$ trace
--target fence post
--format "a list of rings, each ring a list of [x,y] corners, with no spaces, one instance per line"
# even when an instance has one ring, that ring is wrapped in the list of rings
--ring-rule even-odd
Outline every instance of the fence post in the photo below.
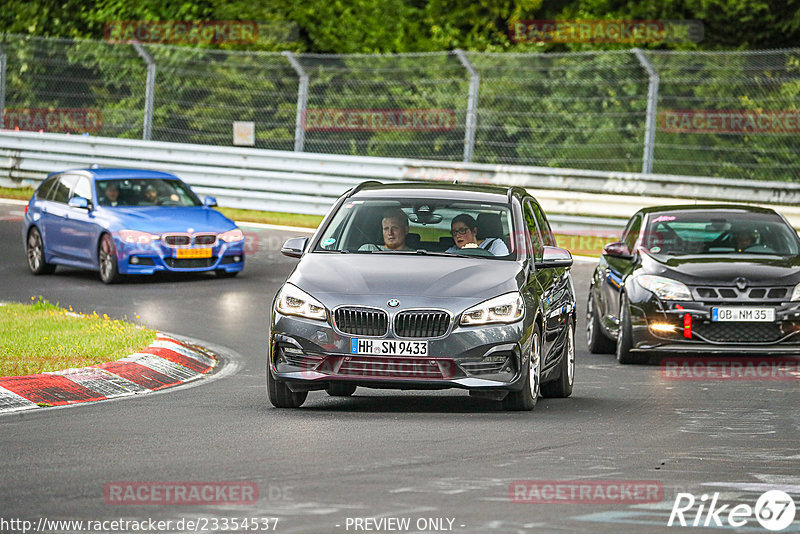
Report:
[[[0,45],[0,129],[5,128],[5,105],[6,83],[6,74],[7,56],[1,43]]]
[[[654,148],[657,120],[657,104],[660,76],[641,49],[634,47],[633,51],[643,68],[647,71],[649,79],[648,92],[648,98],[646,114],[645,134],[642,173],[652,173]]]
[[[307,107],[309,78],[302,66],[291,51],[282,52],[296,72],[299,78],[298,97],[297,104],[296,121],[295,142],[294,151],[301,152],[304,150],[305,131],[305,115]]]
[[[133,45],[139,55],[147,63],[147,73],[144,118],[143,129],[143,140],[151,140],[152,134],[152,128],[155,84],[156,66],[155,62],[151,55],[142,47],[140,43],[134,41]]]
[[[466,117],[464,149],[463,162],[471,162],[473,158],[476,131],[478,95],[480,81],[480,77],[478,73],[467,57],[464,51],[460,49],[453,50],[461,63],[468,72],[470,77],[467,111]]]

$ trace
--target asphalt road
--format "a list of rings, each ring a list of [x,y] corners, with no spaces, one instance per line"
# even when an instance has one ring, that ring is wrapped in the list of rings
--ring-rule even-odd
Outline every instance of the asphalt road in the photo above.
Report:
[[[273,410],[264,393],[266,333],[271,298],[296,261],[279,255],[279,246],[292,232],[247,229],[258,245],[239,278],[220,280],[210,276],[144,278],[114,286],[101,285],[96,274],[61,268],[52,276],[34,277],[28,272],[19,235],[21,207],[0,204],[0,300],[26,302],[35,294],[81,311],[131,319],[165,331],[204,340],[224,348],[229,356],[221,375],[191,387],[141,397],[65,408],[30,411],[0,417],[0,532],[22,531],[3,520],[147,520],[208,519],[205,531],[224,532],[232,519],[279,517],[276,532],[597,532],[702,531],[708,528],[666,527],[678,492],[693,494],[698,503],[684,515],[690,525],[706,493],[705,511],[714,493],[719,492],[717,505],[742,503],[753,507],[764,490],[782,488],[790,492],[800,508],[800,421],[797,380],[698,381],[668,379],[658,365],[619,366],[611,355],[592,355],[585,349],[584,322],[580,317],[575,391],[570,399],[541,399],[532,413],[506,413],[493,402],[470,398],[464,391],[402,392],[359,389],[354,398],[332,398],[314,391],[300,410]],[[116,505],[103,499],[106,483],[131,482],[248,482],[257,485],[260,498],[253,504],[155,505]],[[540,481],[533,487],[545,491],[544,481],[594,481],[610,502],[534,503],[512,502],[509,485],[518,480]],[[582,315],[592,263],[576,263],[574,272]],[[651,481],[660,492],[655,502],[643,502],[626,492],[639,481]],[[356,522],[357,518],[409,519],[409,528],[394,528],[403,523]],[[744,530],[768,532],[751,516]],[[786,531],[800,532],[799,516]],[[622,487],[623,503],[611,490]]]

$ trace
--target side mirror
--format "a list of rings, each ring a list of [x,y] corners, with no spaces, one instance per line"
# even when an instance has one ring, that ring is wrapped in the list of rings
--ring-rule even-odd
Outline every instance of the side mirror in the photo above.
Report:
[[[206,196],[203,201],[203,205],[206,207],[216,207],[218,204],[216,198],[210,196]]]
[[[616,242],[605,245],[603,250],[603,254],[605,255],[622,259],[632,259],[633,255],[625,242]]]
[[[570,252],[562,248],[550,246],[545,246],[543,250],[543,255],[542,260],[536,262],[536,268],[552,268],[569,267],[573,265],[573,259]]]
[[[84,209],[89,210],[89,202],[86,198],[78,196],[73,196],[68,202],[68,206],[74,208]]]
[[[300,258],[302,255],[308,243],[308,237],[297,237],[288,239],[284,244],[281,249],[282,254],[289,257]]]

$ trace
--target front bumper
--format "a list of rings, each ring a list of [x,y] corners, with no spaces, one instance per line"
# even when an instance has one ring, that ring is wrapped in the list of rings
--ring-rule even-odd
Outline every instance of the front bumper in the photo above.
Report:
[[[728,303],[709,303],[693,301],[679,302],[663,302],[651,295],[637,301],[631,301],[630,310],[632,338],[632,350],[641,352],[652,351],[675,353],[725,354],[746,353],[768,354],[773,353],[800,353],[800,302],[760,303],[752,302],[732,304]],[[729,307],[736,305],[775,308],[775,322],[712,322],[712,309],[716,307]],[[671,325],[674,330],[665,332],[654,329],[654,325]]]
[[[243,269],[245,260],[244,241],[229,243],[218,241],[214,246],[205,248],[210,249],[210,256],[203,258],[177,258],[177,248],[167,246],[159,241],[155,241],[149,244],[127,243],[115,238],[117,249],[118,269],[121,274],[146,275],[161,271],[180,272],[197,272],[221,270],[228,272],[237,272]]]
[[[521,389],[523,385],[520,369],[526,369],[527,362],[522,362],[522,355],[529,353],[530,336],[525,336],[523,323],[477,327],[456,327],[445,336],[429,340],[428,354],[422,357],[357,355],[350,352],[352,338],[365,336],[353,336],[339,332],[328,323],[296,317],[285,316],[275,311],[269,339],[268,370],[275,378],[285,382],[290,389],[297,391],[325,389],[329,383],[337,382],[382,389],[435,389],[460,388],[474,391],[487,390],[507,391]]]

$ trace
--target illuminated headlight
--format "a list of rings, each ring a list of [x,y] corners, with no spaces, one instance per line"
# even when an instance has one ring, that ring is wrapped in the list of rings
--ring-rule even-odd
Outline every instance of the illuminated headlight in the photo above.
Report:
[[[134,230],[120,230],[119,233],[120,238],[123,242],[131,244],[140,244],[144,245],[149,244],[153,241],[159,240],[161,236]]]
[[[643,274],[635,278],[636,282],[645,289],[652,292],[660,299],[665,300],[680,300],[682,301],[693,300],[690,290],[685,284],[671,279],[659,276]]]
[[[284,315],[292,315],[325,321],[327,318],[327,314],[323,304],[297,287],[287,283],[280,290],[277,300],[277,310]]]
[[[512,292],[488,300],[466,310],[461,317],[460,324],[464,326],[470,326],[490,324],[506,324],[516,322],[523,318],[524,314],[524,302],[519,292]]]
[[[800,301],[800,284],[797,284],[794,289],[791,297],[791,301]]]
[[[244,235],[242,231],[238,229],[231,230],[218,235],[219,239],[228,243],[236,242],[244,240]]]

